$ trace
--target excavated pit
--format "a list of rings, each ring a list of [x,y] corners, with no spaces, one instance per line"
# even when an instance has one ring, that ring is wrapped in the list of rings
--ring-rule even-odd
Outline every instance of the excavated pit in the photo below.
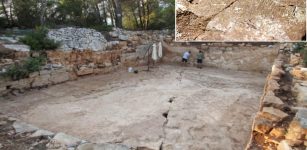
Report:
[[[33,90],[22,95],[0,99],[0,112],[7,114],[44,129],[50,130],[54,132],[63,132],[96,143],[121,143],[141,149],[149,148],[158,150],[185,149],[244,149],[250,137],[251,127],[253,116],[257,111],[265,80],[265,75],[252,72],[245,72],[206,68],[200,69],[188,67],[161,65],[148,72],[142,71],[137,74],[131,74],[123,70],[110,74],[89,77],[39,90]]]

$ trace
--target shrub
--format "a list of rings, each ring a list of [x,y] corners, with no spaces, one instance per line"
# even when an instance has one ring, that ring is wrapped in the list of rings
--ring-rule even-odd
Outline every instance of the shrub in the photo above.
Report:
[[[296,43],[294,46],[294,52],[296,53],[300,53],[301,55],[302,57],[303,55],[303,64],[306,68],[307,66],[307,50],[305,46],[305,43],[303,42],[299,42],[301,43]]]
[[[47,37],[48,31],[48,29],[44,27],[37,27],[34,32],[28,34],[23,38],[20,39],[21,42],[25,44],[30,46],[31,50],[35,51],[52,50],[58,48],[60,44],[59,43],[52,40]]]
[[[10,78],[15,81],[15,80],[19,80],[28,77],[30,73],[36,72],[41,70],[41,66],[46,62],[46,58],[42,57],[38,57],[34,58],[31,57],[26,60],[19,63],[17,63],[8,68],[7,72],[4,74],[5,76]]]
[[[0,28],[6,28],[8,24],[7,25],[7,21],[4,17],[0,17]]]
[[[35,71],[40,71],[41,67],[46,61],[47,60],[43,57],[37,57],[33,58],[31,57],[27,59],[24,64],[24,68],[30,73],[37,72]]]
[[[301,42],[297,43],[295,43],[294,46],[294,51],[292,52],[297,53],[302,53],[300,52],[304,51],[305,47],[305,43]]]
[[[307,52],[306,48],[303,52],[303,58],[304,58],[303,62],[305,67],[307,67]]]
[[[25,78],[28,76],[28,71],[26,70],[25,69],[22,65],[23,64],[16,64],[12,65],[11,67],[9,67],[7,71],[4,75],[4,76],[9,77],[14,81],[17,80]]]

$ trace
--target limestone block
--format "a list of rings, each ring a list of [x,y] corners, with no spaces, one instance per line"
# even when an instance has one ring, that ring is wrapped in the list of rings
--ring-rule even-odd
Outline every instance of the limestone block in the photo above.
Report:
[[[263,100],[264,104],[270,104],[283,105],[284,103],[277,97],[273,95],[266,95]]]
[[[69,73],[64,69],[62,70],[56,70],[51,73],[50,82],[53,84],[63,83],[64,82],[69,81],[70,77],[69,79]]]
[[[31,83],[33,79],[31,78],[24,78],[26,79],[22,79],[17,81],[13,81],[11,84],[11,89],[26,89],[31,87]]]
[[[30,137],[49,137],[54,135],[55,134],[51,132],[46,130],[38,130],[34,132]]]
[[[35,78],[34,79],[33,84],[32,82],[32,87],[40,87],[44,86],[49,85],[51,84],[50,80],[51,76],[51,72],[49,71],[44,71],[40,72],[40,75]]]
[[[273,128],[273,124],[272,121],[269,120],[258,114],[255,119],[254,126],[253,130],[264,134],[268,132]]]
[[[281,141],[277,148],[277,150],[293,150],[287,142],[288,141],[284,140],[282,141]]]
[[[302,108],[304,109],[299,109],[299,110],[296,115],[295,118],[297,120],[298,120],[302,128],[304,128],[307,132],[307,108]],[[306,136],[307,138],[307,134],[306,132]]]
[[[291,72],[292,76],[297,79],[302,80],[307,80],[307,68],[303,68],[297,67],[295,68],[293,68]]]
[[[273,128],[270,132],[270,136],[272,136],[276,138],[280,138],[284,137],[286,133],[286,129],[282,128]]]
[[[294,54],[291,54],[290,59],[290,64],[294,66],[299,65],[301,60],[300,54],[298,53]]]
[[[82,76],[92,74],[94,73],[94,69],[92,68],[87,67],[83,66],[84,67],[80,67],[80,69],[76,71],[76,72],[78,76]]]
[[[285,71],[284,71],[279,67],[277,65],[273,65],[272,70],[271,76],[272,74],[272,76],[276,76],[280,77],[281,75],[285,74]]]
[[[210,47],[206,45],[208,44],[202,44],[201,47],[202,50],[208,50],[209,48]]]
[[[280,87],[279,83],[275,80],[269,80],[268,83],[267,89],[268,91],[272,91],[280,89]]]
[[[104,65],[106,67],[110,67],[114,65],[110,62],[105,62]]]
[[[16,50],[17,51],[26,52],[30,51],[30,47],[26,45],[20,44],[3,44],[4,47],[8,49]]]
[[[38,76],[39,76],[39,72],[33,72],[35,73],[30,73],[29,76],[30,78],[34,78]]]
[[[271,107],[263,107],[262,112],[262,116],[263,116],[268,119],[274,121],[279,121],[289,116],[287,113],[285,113],[282,111],[278,109]]]
[[[128,42],[126,41],[120,41],[119,43],[119,47],[124,47],[128,45]]]
[[[130,38],[128,36],[124,35],[119,35],[119,37],[118,38],[122,41],[126,41]]]
[[[28,133],[33,132],[37,130],[38,130],[38,128],[32,125],[27,124],[23,122],[22,122],[17,121],[13,123],[13,127],[15,130],[15,132],[19,134],[19,133],[23,134],[21,133]]]
[[[0,95],[6,94],[8,91],[6,87],[7,86],[0,86]]]
[[[72,147],[76,146],[81,143],[81,140],[79,138],[73,137],[64,133],[60,133],[56,134],[52,140],[56,142],[57,143],[59,143],[68,147]]]
[[[130,150],[130,148],[128,146],[116,144],[107,144],[109,143],[103,144],[97,144],[85,143],[87,144],[83,144],[79,146],[78,146],[77,150]]]
[[[226,50],[228,51],[232,51],[234,49],[231,47],[227,47]]]
[[[109,35],[113,38],[118,38],[118,36],[119,36],[117,32],[109,32]]]
[[[296,94],[296,98],[297,102],[303,105],[306,105],[307,103],[307,86],[302,86],[301,84],[297,83],[296,83],[293,89],[293,92],[295,96]]]
[[[306,130],[303,129],[299,121],[295,120],[291,122],[287,130],[287,134],[285,136],[287,140],[293,141],[300,140],[297,142],[301,142],[299,141],[304,139],[304,137],[305,133],[306,135]]]

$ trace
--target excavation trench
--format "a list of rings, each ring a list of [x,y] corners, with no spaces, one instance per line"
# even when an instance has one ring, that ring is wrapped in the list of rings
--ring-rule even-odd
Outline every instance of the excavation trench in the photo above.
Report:
[[[33,90],[22,95],[0,100],[0,112],[13,116],[38,127],[56,132],[63,132],[96,143],[121,143],[132,147],[147,148],[158,150],[181,149],[244,149],[249,139],[253,117],[257,110],[265,79],[265,75],[252,72],[233,71],[210,68],[197,69],[197,68],[162,65],[149,72],[140,72],[136,74],[130,74],[123,70],[110,74],[89,77],[39,90]]]

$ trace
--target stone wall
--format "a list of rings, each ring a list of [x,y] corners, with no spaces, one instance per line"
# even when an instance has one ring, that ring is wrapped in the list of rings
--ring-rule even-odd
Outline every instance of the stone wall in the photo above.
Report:
[[[267,78],[266,84],[264,89],[264,93],[261,99],[260,109],[255,118],[253,125],[252,138],[250,143],[246,148],[251,150],[260,149],[275,149],[279,150],[306,149],[307,145],[307,109],[306,105],[307,99],[306,93],[307,93],[306,83],[307,71],[303,68],[291,62],[298,62],[292,58],[297,58],[292,56],[289,64],[289,56],[281,53],[274,63],[271,74]],[[299,74],[299,76],[295,75]]]
[[[172,46],[165,43],[164,46],[167,51],[167,55],[164,61],[169,62],[177,62],[177,63],[181,61],[182,54],[186,51],[192,51],[191,61],[190,59],[190,65],[196,65],[196,55],[200,49],[203,51],[205,56],[204,64],[205,66],[222,68],[225,69],[247,71],[256,71],[263,72],[261,71],[270,72],[270,66],[273,64],[274,60],[278,54],[279,45],[262,45],[240,44],[215,43],[197,43],[187,44],[177,43]]]
[[[42,71],[31,74],[29,78],[24,79],[17,81],[8,81],[0,79],[1,84],[0,87],[0,95],[10,93],[17,94],[24,91],[26,89],[37,88],[60,83],[76,79],[81,76],[107,73],[115,70],[124,65],[129,66],[139,66],[144,59],[144,54],[148,49],[149,46],[165,37],[170,36],[171,32],[167,30],[157,31],[128,31],[116,28],[112,31],[104,35],[92,29],[78,28],[63,28],[61,29],[54,29],[49,31],[48,36],[54,40],[62,42],[62,46],[59,50],[47,51],[48,62],[43,67]],[[1,58],[0,63],[0,73],[5,73],[5,70],[11,65],[29,57],[30,53],[27,51],[21,51],[12,48],[7,50],[12,51],[12,55],[8,58]]]
[[[30,74],[29,78],[22,79],[17,81],[13,81],[6,79],[0,79],[0,96],[8,93],[17,94],[27,89],[38,88],[61,83],[68,81],[77,79],[78,77],[87,75],[96,74],[101,74],[111,72],[117,70],[121,65],[121,57],[122,51],[118,50],[111,51],[97,52],[87,50],[83,51],[51,51],[47,52],[48,60],[48,64],[45,65],[41,71]]]

